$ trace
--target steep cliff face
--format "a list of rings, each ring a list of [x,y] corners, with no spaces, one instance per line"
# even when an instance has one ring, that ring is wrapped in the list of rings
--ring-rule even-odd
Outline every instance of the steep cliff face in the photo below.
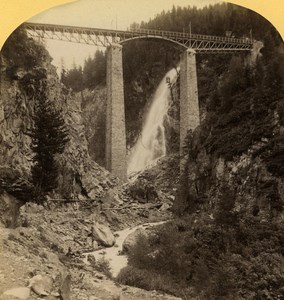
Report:
[[[38,63],[31,67],[25,68],[18,65],[12,70],[13,59],[6,58],[4,50],[1,55],[1,87],[0,110],[0,133],[1,147],[0,151],[1,179],[1,186],[10,189],[13,193],[13,185],[15,190],[20,185],[29,185],[31,167],[33,154],[30,147],[31,143],[31,139],[30,135],[33,124],[33,120],[35,103],[35,88],[34,81],[40,69],[46,71],[48,97],[62,113],[70,135],[70,140],[66,145],[64,153],[57,158],[60,166],[58,182],[59,184],[57,192],[65,198],[81,197],[95,199],[101,196],[103,192],[116,183],[116,179],[92,160],[89,154],[87,141],[85,135],[85,128],[82,120],[81,97],[72,93],[62,86],[56,73],[56,69],[51,64],[51,59],[47,54],[43,61]],[[33,47],[35,42],[30,40],[25,46],[28,52]]]
[[[283,218],[284,199],[283,194],[283,124],[283,63],[282,44],[269,53],[261,42],[257,42],[251,54],[245,57],[237,56],[230,57],[225,65],[219,58],[201,59],[198,68],[201,116],[201,125],[193,132],[188,132],[188,139],[185,143],[185,155],[182,161],[183,174],[181,180],[181,202],[179,207],[181,211],[186,207],[191,212],[206,210],[210,214],[214,215],[220,207],[221,199],[232,199],[232,210],[245,218],[255,217],[259,220],[281,222]]]
[[[33,75],[33,71],[28,72],[23,69],[18,69],[13,78],[7,75],[9,70],[9,63],[1,54],[1,79],[0,118],[0,130],[1,148],[0,152],[1,172],[1,180],[11,180],[11,183],[21,179],[23,181],[28,181],[31,166],[32,154],[30,147],[31,141],[29,133],[32,126],[32,117],[34,113],[34,109],[35,103],[33,95],[33,86],[27,86],[23,87],[24,79]],[[44,67],[46,68],[49,61]],[[47,69],[52,72],[51,68]]]
[[[85,128],[85,132],[86,138],[88,142],[88,147],[89,153],[92,159],[102,166],[105,166],[105,153],[106,131],[106,88],[103,86],[101,86],[92,91],[84,90],[81,95],[83,95],[82,108],[82,113],[83,121]]]
[[[68,95],[66,102],[66,106],[64,110],[64,117],[69,129],[70,137],[70,141],[67,145],[61,160],[61,167],[60,186],[63,193],[72,194],[79,194],[90,197],[91,199],[95,199],[99,197],[107,190],[118,182],[110,173],[96,163],[91,157],[89,153],[89,146],[85,134],[85,127],[83,122],[81,104],[79,95],[74,95]],[[70,187],[72,191],[66,191],[66,187]]]
[[[244,218],[255,218],[261,222],[274,222],[279,223],[283,222],[283,210],[284,204],[283,189],[284,185],[283,174],[283,145],[284,133],[281,95],[275,94],[273,85],[263,90],[263,97],[259,93],[260,86],[252,86],[249,93],[237,90],[235,101],[228,111],[219,110],[217,116],[209,110],[200,127],[193,132],[189,132],[188,139],[185,143],[187,147],[182,163],[181,194],[180,199],[183,203],[176,204],[182,210],[187,208],[190,212],[204,211],[214,216],[220,208],[221,199],[233,200],[230,209]]]
[[[269,143],[265,137],[262,141],[254,145],[246,152],[239,156],[236,156],[230,161],[220,157],[208,155],[205,148],[201,146],[197,131],[189,138],[193,145],[190,151],[184,171],[187,175],[188,201],[191,210],[197,210],[201,208],[209,213],[214,214],[218,207],[220,199],[226,194],[227,198],[234,198],[233,210],[241,214],[245,217],[257,217],[262,221],[266,221],[273,220],[277,222],[282,222],[284,217],[282,208],[284,201],[283,195],[284,181],[282,177],[275,176],[268,171],[266,162],[256,154]],[[194,151],[198,149],[198,153]]]

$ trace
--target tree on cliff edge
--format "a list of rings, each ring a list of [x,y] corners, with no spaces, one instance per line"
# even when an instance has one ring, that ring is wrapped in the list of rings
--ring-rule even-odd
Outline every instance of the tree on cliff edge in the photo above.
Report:
[[[34,125],[32,131],[32,140],[31,147],[34,153],[33,160],[33,165],[31,170],[32,176],[32,180],[35,190],[36,201],[42,201],[45,195],[53,190],[57,187],[58,168],[58,164],[56,160],[56,154],[62,154],[66,144],[69,140],[68,133],[61,111],[55,108],[54,103],[49,100],[46,94],[46,79],[43,79],[38,82],[34,120]]]

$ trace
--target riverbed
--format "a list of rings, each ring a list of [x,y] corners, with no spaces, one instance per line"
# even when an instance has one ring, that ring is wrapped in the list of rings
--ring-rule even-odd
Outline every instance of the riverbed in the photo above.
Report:
[[[124,241],[127,237],[128,235],[141,228],[147,228],[163,224],[166,221],[161,221],[163,222],[148,223],[142,224],[131,228],[127,228],[123,230],[115,232],[114,234],[116,237],[116,242],[114,246],[112,247],[96,250],[92,252],[85,253],[85,258],[84,260],[87,264],[87,256],[88,254],[92,254],[95,258],[97,260],[104,258],[105,259],[109,262],[111,270],[112,276],[115,277],[118,275],[121,269],[127,266],[128,260],[126,255],[121,254],[122,250],[122,246]]]

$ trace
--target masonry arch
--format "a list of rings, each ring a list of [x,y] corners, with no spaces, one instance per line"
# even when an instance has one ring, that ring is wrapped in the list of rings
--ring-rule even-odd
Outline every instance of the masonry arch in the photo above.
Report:
[[[117,43],[123,46],[126,43],[137,40],[158,40],[168,42],[180,47],[185,50],[189,48],[184,45],[186,44],[183,44],[177,41],[166,37],[158,36],[150,36],[144,35],[146,36],[140,36],[128,38],[120,41]]]

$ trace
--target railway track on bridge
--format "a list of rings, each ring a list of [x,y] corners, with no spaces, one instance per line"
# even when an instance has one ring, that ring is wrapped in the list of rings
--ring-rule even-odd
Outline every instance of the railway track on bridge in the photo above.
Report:
[[[221,52],[244,51],[250,51],[253,46],[253,40],[249,38],[239,38],[205,35],[180,32],[146,29],[139,29],[128,31],[93,28],[63,25],[59,25],[38,23],[24,23],[23,26],[28,32],[30,36],[42,39],[52,39],[70,42],[86,44],[107,47],[115,43],[122,44],[129,41],[137,39],[160,39],[175,43],[185,48],[190,48],[198,52]]]

